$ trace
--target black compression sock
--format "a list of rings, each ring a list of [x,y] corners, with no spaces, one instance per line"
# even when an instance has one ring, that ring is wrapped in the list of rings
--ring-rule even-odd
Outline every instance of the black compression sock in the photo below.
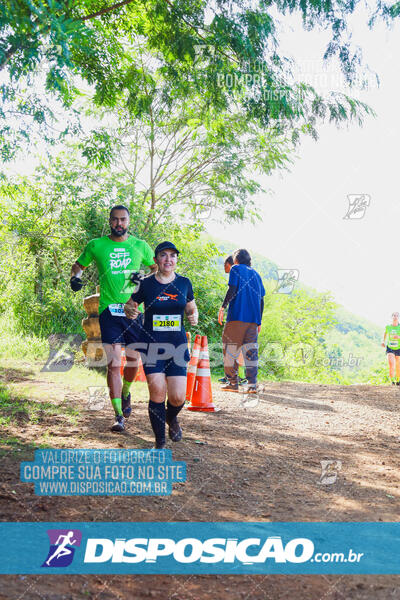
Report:
[[[179,406],[175,406],[171,404],[167,400],[166,420],[166,421],[169,425],[175,418],[184,406],[184,402],[183,404]]]
[[[149,404],[148,409],[150,421],[155,435],[156,441],[159,443],[165,443],[165,421],[166,417],[165,402],[157,403],[149,400]]]

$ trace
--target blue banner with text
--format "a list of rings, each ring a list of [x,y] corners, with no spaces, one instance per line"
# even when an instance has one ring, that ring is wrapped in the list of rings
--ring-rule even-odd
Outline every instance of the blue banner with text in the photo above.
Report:
[[[54,573],[89,574],[332,574],[400,574],[400,523],[307,523],[288,522],[284,523],[204,522],[98,522],[46,523],[21,522],[17,523],[0,523],[0,574]]]

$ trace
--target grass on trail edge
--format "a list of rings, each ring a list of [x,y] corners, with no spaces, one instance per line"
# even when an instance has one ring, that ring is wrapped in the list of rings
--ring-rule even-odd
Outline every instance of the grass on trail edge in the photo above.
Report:
[[[64,404],[59,405],[46,401],[37,401],[11,391],[6,385],[0,382],[0,425],[4,427],[11,424],[20,424],[28,422],[37,424],[44,420],[45,416],[61,415],[66,418],[71,423],[75,423],[80,411]]]

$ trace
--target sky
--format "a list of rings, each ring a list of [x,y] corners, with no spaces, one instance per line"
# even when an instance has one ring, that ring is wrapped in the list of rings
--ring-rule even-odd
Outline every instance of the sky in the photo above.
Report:
[[[400,311],[400,290],[399,253],[395,232],[400,224],[400,199],[398,180],[400,172],[398,142],[400,138],[400,71],[398,67],[400,44],[399,28],[387,29],[383,25],[372,31],[367,28],[365,14],[359,11],[352,20],[353,40],[362,47],[365,62],[379,75],[380,85],[372,85],[368,91],[351,93],[368,104],[378,113],[376,117],[367,117],[362,129],[356,124],[338,129],[333,125],[318,127],[319,140],[304,139],[297,149],[295,163],[288,172],[258,179],[269,192],[258,197],[262,221],[257,226],[226,224],[222,233],[220,224],[209,222],[207,227],[209,234],[237,242],[239,246],[261,253],[283,268],[299,270],[299,280],[321,291],[330,290],[337,301],[353,312],[383,326],[390,323],[393,310]],[[281,50],[296,57],[305,78],[313,78],[323,92],[334,88],[339,80],[335,65],[324,74],[321,58],[327,38],[323,34],[303,31],[300,23],[292,20],[283,33]],[[348,194],[353,198],[362,196],[366,208],[363,218],[344,218],[349,208]]]

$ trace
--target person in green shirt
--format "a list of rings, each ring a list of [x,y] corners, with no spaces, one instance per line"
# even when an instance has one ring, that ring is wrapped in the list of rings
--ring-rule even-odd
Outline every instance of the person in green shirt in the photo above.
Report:
[[[138,368],[139,353],[128,345],[138,343],[143,321],[142,315],[134,321],[127,318],[124,311],[124,305],[135,290],[136,284],[131,282],[130,275],[139,270],[141,265],[149,266],[151,271],[156,270],[151,247],[145,242],[128,233],[129,223],[129,210],[124,205],[113,206],[110,212],[109,223],[111,231],[110,235],[93,239],[87,244],[82,253],[72,266],[70,283],[73,291],[79,291],[82,287],[81,275],[83,270],[95,261],[98,270],[100,287],[99,316],[102,343],[107,356],[107,383],[116,419],[110,431],[120,432],[125,430],[125,420],[131,413],[130,396],[130,387],[135,378]],[[126,360],[122,383],[120,373],[121,347],[125,346]]]
[[[386,325],[382,346],[386,348],[389,366],[389,376],[393,385],[397,385],[400,386],[400,334],[399,313],[395,311],[392,315],[392,325]]]

